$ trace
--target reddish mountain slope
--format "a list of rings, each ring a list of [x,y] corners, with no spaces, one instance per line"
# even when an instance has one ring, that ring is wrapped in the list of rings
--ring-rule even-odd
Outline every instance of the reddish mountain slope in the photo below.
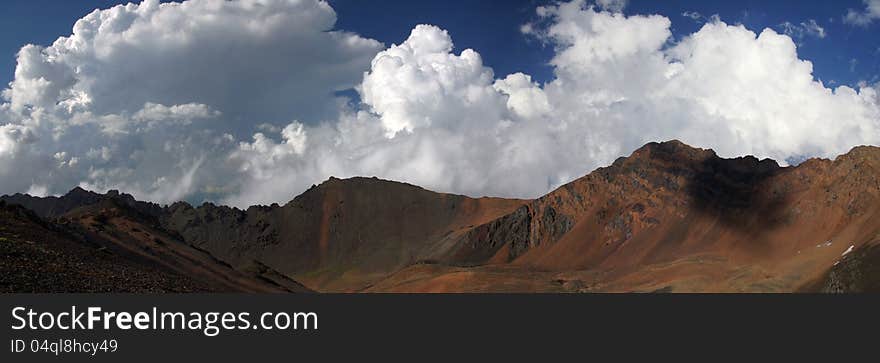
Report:
[[[244,210],[207,204],[195,208],[183,202],[167,207],[137,201],[115,191],[103,196],[78,189],[61,198],[3,197],[65,222],[65,228],[104,246],[113,247],[181,275],[196,277],[230,288],[260,290],[235,274],[296,290],[299,282],[319,291],[428,291],[437,292],[482,291],[543,291],[564,292],[607,291],[878,291],[880,284],[880,154],[880,148],[860,146],[834,160],[811,159],[795,167],[779,167],[776,162],[748,157],[724,159],[709,151],[672,141],[648,144],[632,154],[535,200],[478,198],[436,193],[412,185],[369,178],[331,179],[306,191],[285,205],[255,206]],[[226,261],[235,269],[216,271],[218,260]]]
[[[361,289],[400,269],[421,261],[437,259],[448,254],[460,237],[470,228],[511,212],[526,201],[494,198],[471,198],[458,195],[435,193],[412,185],[370,178],[332,179],[315,186],[282,207],[252,207],[245,211],[206,204],[196,209],[184,203],[173,204],[162,220],[168,229],[178,231],[187,241],[236,264],[244,260],[256,259],[314,288],[324,291],[349,291]]]
[[[674,141],[648,144],[631,155],[556,190],[509,215],[475,228],[460,245],[459,256],[481,256],[480,264],[504,263],[511,265],[498,270],[474,269],[469,274],[486,275],[461,279],[456,286],[443,271],[434,271],[429,278],[415,279],[409,275],[423,274],[424,266],[413,267],[388,280],[376,290],[470,290],[475,281],[504,278],[489,273],[520,276],[539,273],[544,281],[559,280],[559,285],[544,289],[552,291],[566,283],[571,290],[644,291],[794,291],[821,280],[845,250],[880,243],[880,148],[859,147],[833,161],[812,159],[796,167],[780,168],[774,161],[751,158],[721,159],[710,150],[695,149]],[[447,273],[461,275],[461,270]],[[387,282],[406,281],[396,285]]]

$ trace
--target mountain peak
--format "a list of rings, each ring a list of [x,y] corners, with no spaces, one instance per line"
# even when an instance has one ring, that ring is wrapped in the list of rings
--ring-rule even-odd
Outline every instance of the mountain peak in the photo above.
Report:
[[[651,158],[672,159],[699,160],[704,160],[718,155],[712,150],[693,147],[684,143],[676,139],[660,142],[649,142],[632,153],[631,157],[637,158]]]
[[[370,177],[362,176],[357,176],[346,178],[339,178],[332,176],[325,181],[313,187],[321,188],[336,187],[366,188],[379,186],[384,187],[400,187],[416,189],[422,189],[424,188],[404,182],[382,179],[375,176]]]
[[[861,145],[853,148],[850,151],[840,157],[846,158],[850,158],[862,160],[876,160],[880,161],[880,147],[874,146]]]
[[[94,197],[99,195],[99,194],[86,190],[79,186],[76,186],[63,196],[65,197],[72,198]]]

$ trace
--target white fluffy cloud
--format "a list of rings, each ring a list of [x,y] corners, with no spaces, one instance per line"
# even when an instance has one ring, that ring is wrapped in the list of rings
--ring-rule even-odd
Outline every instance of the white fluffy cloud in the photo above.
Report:
[[[347,32],[331,31],[336,19],[334,11],[326,2],[311,0],[247,0],[243,1],[199,0],[161,4],[156,0],[147,0],[139,4],[120,5],[106,10],[96,10],[76,22],[71,35],[59,38],[50,47],[26,46],[19,53],[15,79],[6,95],[14,111],[30,106],[49,109],[60,103],[71,109],[82,106],[98,114],[116,113],[135,110],[148,102],[167,105],[197,103],[222,108],[232,126],[254,117],[264,122],[288,122],[292,117],[318,119],[335,116],[335,106],[331,100],[333,92],[353,87],[382,44]]]
[[[554,20],[544,35],[557,45],[557,54],[552,61],[558,78],[545,87],[555,111],[572,123],[580,122],[594,134],[605,134],[605,148],[615,154],[625,153],[643,142],[660,139],[679,138],[690,144],[713,148],[725,155],[753,154],[783,160],[792,155],[834,156],[857,144],[879,142],[880,130],[876,90],[866,86],[858,90],[845,86],[830,90],[812,77],[812,63],[798,58],[795,44],[790,37],[765,28],[759,35],[740,25],[728,25],[718,20],[708,23],[676,44],[671,43],[668,18],[657,16],[628,16],[596,11],[582,2],[577,1],[550,8],[546,13]]]
[[[13,124],[7,124],[0,126],[0,157],[7,156],[13,156],[23,144],[29,143],[33,141],[34,137],[31,131],[27,128]]]
[[[849,9],[843,20],[849,24],[861,26],[867,26],[875,20],[880,18],[880,0],[862,0],[866,7],[864,10],[859,10]]]
[[[436,27],[427,25],[419,25],[414,28],[406,41],[379,53],[373,60],[370,72],[365,75],[360,90],[364,103],[378,115],[389,136],[403,130],[410,131],[422,127],[455,127],[499,120],[504,101],[492,87],[493,71],[483,65],[480,55],[475,50],[467,49],[456,55],[452,53],[453,43],[447,32]]]
[[[225,154],[236,147],[235,138],[248,137],[257,123],[284,126],[294,118],[313,123],[337,117],[339,100],[333,93],[358,85],[373,56],[383,47],[379,42],[333,28],[337,15],[326,2],[314,0],[196,0],[161,4],[155,0],[149,0],[92,12],[76,22],[70,35],[59,38],[49,46],[25,45],[18,53],[14,80],[2,94],[5,101],[0,108],[0,121],[34,134],[37,141],[24,146],[3,135],[4,155],[16,150],[20,162],[27,154],[34,166],[24,168],[25,174],[0,180],[0,192],[25,191],[29,185],[43,185],[51,193],[60,193],[77,184],[102,189],[127,188],[136,195],[165,202],[206,189],[204,178],[228,179]],[[58,152],[77,158],[79,167],[60,170],[44,169]],[[95,150],[102,150],[102,158],[87,157]]]
[[[0,168],[7,173],[13,163],[35,163],[26,178],[0,180],[3,191],[62,192],[76,183],[97,189],[118,188],[158,202],[207,198],[240,206],[284,201],[330,176],[372,175],[419,184],[430,189],[474,195],[534,197],[608,163],[647,142],[676,138],[697,146],[710,147],[727,156],[750,154],[784,160],[793,156],[835,156],[855,145],[880,143],[880,103],[876,86],[829,88],[813,78],[811,63],[799,58],[793,37],[767,28],[758,33],[713,17],[697,32],[674,41],[669,18],[658,15],[624,15],[624,2],[603,1],[594,6],[581,0],[537,8],[541,21],[523,28],[553,48],[554,79],[541,85],[524,73],[497,76],[475,49],[456,50],[451,35],[436,26],[418,25],[402,43],[380,50],[377,42],[332,29],[335,16],[326,3],[313,1],[226,1],[194,0],[175,5],[130,5],[94,13],[77,23],[78,31],[47,48],[23,47],[15,77],[0,111],[15,120],[0,132]],[[354,86],[363,102],[357,106],[332,96],[334,90]],[[216,17],[228,26],[218,30]]]

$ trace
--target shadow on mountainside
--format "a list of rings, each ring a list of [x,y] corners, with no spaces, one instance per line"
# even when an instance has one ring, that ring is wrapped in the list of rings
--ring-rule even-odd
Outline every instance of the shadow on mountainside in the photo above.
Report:
[[[786,221],[786,209],[791,193],[786,185],[774,185],[773,178],[789,169],[778,166],[776,162],[770,159],[759,160],[753,156],[725,159],[716,156],[707,158],[700,163],[695,172],[689,176],[686,186],[686,191],[695,210],[717,217],[727,227],[744,232],[751,232],[755,227],[772,228]]]

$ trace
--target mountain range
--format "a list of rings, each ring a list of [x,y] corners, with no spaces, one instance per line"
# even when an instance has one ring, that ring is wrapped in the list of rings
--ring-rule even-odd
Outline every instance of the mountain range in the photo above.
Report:
[[[880,147],[859,146],[833,160],[809,159],[796,166],[782,167],[772,160],[747,156],[725,160],[711,150],[694,148],[677,141],[648,144],[610,164],[536,199],[477,198],[433,192],[414,185],[372,178],[328,179],[282,205],[252,206],[244,210],[207,203],[195,207],[183,201],[162,207],[116,191],[100,194],[77,188],[60,197],[37,197],[21,194],[0,197],[0,290],[7,292],[178,292],[201,291],[276,292],[854,292],[880,291]]]

